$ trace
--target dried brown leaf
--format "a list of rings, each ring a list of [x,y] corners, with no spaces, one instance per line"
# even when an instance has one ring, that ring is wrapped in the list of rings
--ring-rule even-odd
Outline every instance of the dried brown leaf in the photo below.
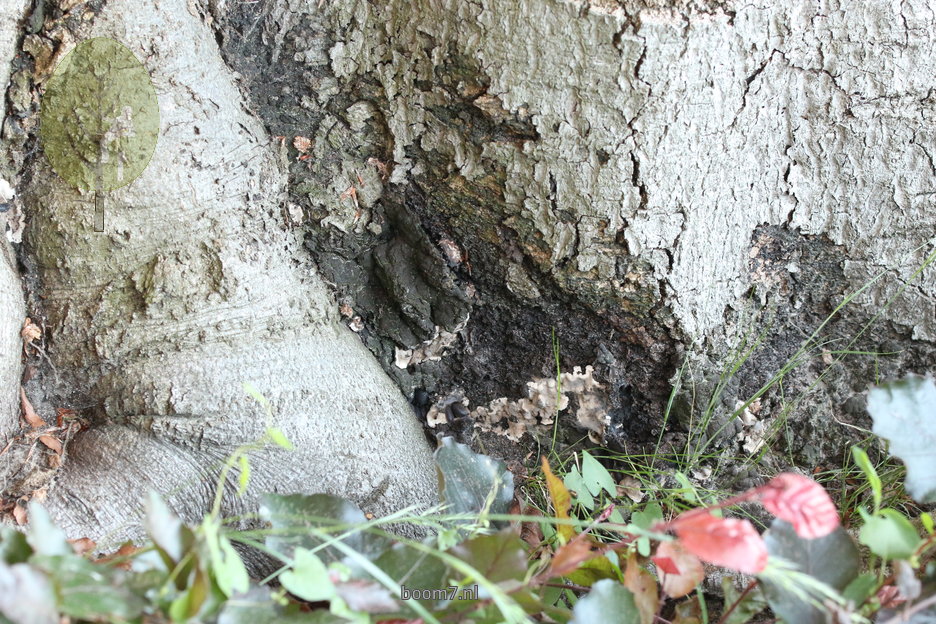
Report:
[[[17,504],[13,508],[13,515],[15,520],[17,524],[21,526],[26,524],[28,520],[28,513],[27,508],[18,501],[17,500]]]
[[[562,576],[565,576],[573,572],[584,562],[593,556],[592,543],[585,536],[580,535],[563,546],[557,551],[552,560],[548,574],[550,578]]]
[[[656,581],[652,575],[637,563],[636,553],[632,553],[627,561],[624,577],[624,585],[632,592],[635,604],[640,614],[641,624],[653,624],[658,604],[658,589]]]
[[[46,424],[42,418],[38,416],[33,407],[26,396],[25,391],[21,385],[20,393],[23,416],[27,423],[34,428],[40,428],[45,426]]]
[[[47,434],[43,434],[38,437],[38,440],[46,446],[54,451],[57,455],[62,455],[63,451],[62,443],[58,439],[51,435]]]
[[[93,551],[96,547],[96,543],[88,537],[82,537],[84,538],[71,539],[67,540],[72,547],[76,554],[81,555]]]
[[[27,317],[24,322],[21,332],[21,338],[28,343],[32,342],[41,338],[42,334],[42,331],[40,327],[31,321],[31,318]]]

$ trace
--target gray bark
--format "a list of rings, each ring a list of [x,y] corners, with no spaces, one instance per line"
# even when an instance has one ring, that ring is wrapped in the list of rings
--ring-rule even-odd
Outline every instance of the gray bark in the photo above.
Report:
[[[744,338],[764,331],[763,345],[724,395],[719,418],[771,377],[845,297],[885,272],[824,329],[825,348],[901,353],[883,358],[850,358],[824,374],[835,381],[800,403],[792,415],[801,433],[787,442],[807,465],[840,448],[844,431],[831,416],[866,427],[861,392],[877,378],[930,367],[936,328],[933,270],[905,285],[930,250],[933,229],[932,80],[934,16],[925,3],[844,2],[833,5],[721,2],[414,1],[317,3],[282,0],[263,6],[216,6],[226,60],[240,72],[257,111],[275,134],[313,138],[312,159],[291,165],[291,200],[311,215],[309,241],[324,274],[365,321],[368,344],[403,387],[426,386],[445,402],[465,395],[476,419],[507,406],[513,423],[542,423],[546,411],[525,408],[527,387],[555,374],[549,332],[561,336],[563,368],[592,365],[603,386],[604,425],[590,428],[617,444],[655,440],[671,378],[686,354],[694,361],[697,381],[718,376],[721,363]],[[395,367],[402,357],[465,325],[459,343],[441,360]],[[803,396],[826,366],[818,346],[805,366],[786,379],[788,395]],[[789,403],[775,395],[764,402],[763,419],[791,417]],[[403,244],[428,259],[408,264],[392,261]],[[359,207],[339,198],[353,184],[363,199]],[[383,162],[389,174],[389,185],[376,183]],[[734,446],[735,423],[720,443]],[[870,334],[862,328],[883,311]]]
[[[191,516],[203,510],[210,481],[203,468],[260,431],[256,409],[240,393],[239,382],[251,381],[273,400],[277,417],[299,442],[300,455],[266,454],[255,489],[321,486],[368,500],[390,474],[384,506],[406,500],[407,475],[419,475],[415,499],[427,500],[429,461],[404,401],[340,321],[306,253],[338,294],[343,315],[406,394],[421,386],[435,396],[435,417],[454,402],[465,402],[480,425],[517,434],[549,430],[553,329],[560,339],[564,381],[576,385],[573,424],[620,446],[656,439],[670,381],[686,354],[697,364],[696,381],[717,376],[716,363],[763,327],[763,347],[725,392],[720,418],[773,374],[846,295],[885,271],[826,328],[827,347],[900,352],[897,356],[848,360],[825,372],[828,383],[791,411],[784,396],[765,397],[759,419],[797,423],[786,447],[808,466],[840,451],[846,424],[867,426],[861,393],[875,377],[931,367],[936,327],[933,270],[907,281],[932,244],[934,181],[932,129],[936,18],[924,3],[842,2],[834,6],[700,2],[367,0],[280,0],[252,3],[111,0],[92,28],[128,44],[153,70],[165,121],[155,160],[137,184],[113,194],[107,236],[92,233],[87,199],[62,186],[39,159],[31,163],[25,257],[36,259],[64,385],[54,390],[106,421],[76,440],[50,501],[72,532],[118,528],[131,513],[101,475],[125,488],[157,480]],[[805,393],[826,366],[818,355],[786,379],[786,395]],[[316,462],[345,449],[351,462],[335,483]],[[728,456],[745,450],[737,423],[717,440]],[[861,328],[883,310],[871,334]]]
[[[22,369],[21,362],[22,346],[20,336],[20,329],[25,317],[22,288],[17,274],[15,258],[6,236],[0,240],[0,448],[5,447],[18,427],[20,403],[18,394],[20,377]],[[18,0],[4,3],[0,8],[0,86],[5,91],[9,78],[10,62],[15,52],[20,21],[24,18],[26,0]],[[11,185],[16,183],[10,171],[0,168],[0,179]],[[13,198],[4,197],[5,193],[0,192],[0,203],[11,203]],[[0,215],[0,225],[5,220]]]
[[[163,128],[152,161],[139,180],[107,195],[106,232],[93,232],[91,194],[82,195],[55,176],[45,159],[34,159],[23,197],[29,219],[23,244],[35,260],[53,345],[52,358],[62,380],[49,394],[95,418],[90,430],[76,436],[45,503],[69,535],[115,540],[139,536],[138,516],[148,488],[162,492],[181,516],[196,521],[211,503],[221,463],[236,446],[258,439],[267,425],[263,411],[243,390],[242,383],[251,383],[271,401],[273,421],[296,446],[295,451],[268,450],[254,454],[251,487],[242,499],[228,489],[223,508],[226,515],[255,511],[258,494],[265,492],[327,492],[347,496],[378,513],[436,501],[434,470],[428,446],[410,406],[351,331],[337,324],[337,310],[310,263],[302,259],[298,234],[285,226],[282,199],[285,180],[275,143],[249,113],[218,53],[212,31],[184,0],[110,2],[83,36],[113,36],[129,47],[150,69],[160,103]]]

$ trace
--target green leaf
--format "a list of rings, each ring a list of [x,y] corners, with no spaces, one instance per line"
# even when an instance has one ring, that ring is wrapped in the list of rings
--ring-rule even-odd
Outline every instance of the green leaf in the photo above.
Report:
[[[29,502],[29,529],[27,540],[37,555],[73,555],[74,551],[68,542],[63,531],[53,524],[47,511],[39,504],[35,502]]]
[[[759,588],[755,588],[746,595],[735,607],[729,617],[725,620],[724,624],[745,624],[753,620],[755,616],[768,606]],[[741,593],[735,586],[734,579],[726,576],[722,578],[721,586],[724,594],[724,604],[726,608],[737,601]]]
[[[873,553],[887,560],[896,559],[909,559],[914,553],[921,540],[915,528],[909,520],[894,509],[882,509],[878,515],[870,516],[863,510],[859,510],[865,522],[860,533],[859,541],[870,548]]]
[[[595,508],[595,502],[587,487],[583,478],[577,467],[573,467],[564,477],[563,482],[567,489],[575,492],[575,501],[590,511]]]
[[[798,536],[790,523],[775,519],[763,537],[771,557],[779,557],[796,564],[799,570],[839,591],[845,588],[858,574],[860,563],[859,553],[852,539],[846,531],[840,527],[827,536],[814,539],[805,539]],[[770,606],[776,615],[786,622],[800,624],[826,624],[826,614],[803,600],[795,593],[771,579],[761,578],[763,591]]]
[[[475,453],[467,446],[456,442],[451,438],[443,438],[442,445],[435,453],[440,485],[440,497],[451,513],[479,513],[504,514],[508,513],[513,496],[513,476],[507,469],[504,463],[482,454]],[[493,523],[501,527],[505,523]]]
[[[96,565],[84,558],[73,554],[65,556],[60,555],[52,556],[40,555],[33,558],[34,565],[46,572],[54,584],[58,598],[58,606],[62,613],[77,619],[105,621],[127,620],[140,616],[145,605],[143,599],[129,590],[125,581],[126,575],[121,571],[111,567]]]
[[[594,624],[599,622],[603,624],[635,624],[640,622],[640,614],[635,604],[632,592],[616,581],[605,579],[595,583],[588,595],[578,600],[573,610],[573,617],[569,624]]]
[[[240,468],[238,480],[238,488],[237,495],[242,496],[246,491],[249,484],[251,470],[248,455],[243,454],[238,457],[238,463]]]
[[[312,602],[331,600],[335,595],[335,588],[330,578],[326,567],[319,558],[305,548],[297,548],[294,552],[294,558],[292,568],[279,576],[279,580],[283,586],[288,591],[302,599]]]
[[[520,580],[525,577],[527,570],[526,544],[512,529],[508,528],[496,534],[476,537],[453,547],[449,552],[474,568],[489,580],[496,583],[508,580]]]
[[[842,592],[842,597],[856,605],[860,605],[870,596],[874,593],[879,583],[876,575],[872,573],[865,573],[858,576],[849,583]]]
[[[934,521],[932,515],[928,512],[923,512],[920,516],[921,523],[929,535],[932,535],[936,526],[934,526]]]
[[[267,587],[253,586],[245,594],[238,596],[236,600],[227,601],[217,619],[217,624],[348,624],[346,620],[323,610],[318,610],[306,613],[298,612],[298,605],[292,604],[285,608],[276,602],[272,596],[270,591]]]
[[[609,496],[614,497],[617,495],[616,483],[606,468],[586,451],[582,451],[582,477],[590,493],[594,496],[598,497],[603,489]]]
[[[228,538],[220,533],[220,526],[215,518],[208,516],[201,525],[205,542],[208,549],[212,568],[216,582],[223,593],[229,597],[237,593],[245,592],[249,587],[249,577],[241,557],[233,547]]]
[[[139,176],[148,165],[156,147],[160,127],[159,106],[154,88],[146,69],[126,46],[110,38],[98,37],[81,42],[63,58],[46,85],[40,112],[40,131],[45,153],[54,169],[67,183],[81,190],[108,191],[127,185]]]
[[[300,547],[315,551],[320,558],[327,562],[344,560],[345,555],[332,546],[320,547],[324,540],[310,533],[313,528],[333,533],[346,531],[367,522],[363,512],[352,502],[342,498],[326,494],[304,495],[286,495],[266,494],[261,499],[260,516],[271,523],[274,531],[265,538],[265,546],[290,558],[294,549]],[[364,532],[355,532],[342,538],[343,543],[369,559],[377,558],[390,544],[385,537]]]
[[[46,575],[33,567],[24,563],[9,565],[0,562],[0,617],[4,616],[14,624],[59,624],[60,619],[56,606],[56,599],[52,585]]]
[[[287,450],[293,450],[294,446],[280,429],[275,427],[269,427],[266,431],[267,434],[275,444]]]
[[[266,408],[271,407],[267,398],[257,389],[251,384],[243,381],[242,386],[243,390],[252,398]]]
[[[852,454],[856,463],[864,473],[872,490],[874,503],[874,509],[875,513],[879,510],[882,500],[882,482],[875,468],[872,464],[866,452],[857,445],[852,448]]]
[[[10,527],[2,527],[0,530],[0,562],[7,564],[21,563],[26,562],[33,551],[29,545],[24,534]]]
[[[631,523],[640,529],[647,530],[654,524],[663,518],[661,506],[658,503],[654,502],[648,504],[643,510],[633,512],[631,519]],[[637,548],[640,555],[646,557],[650,555],[651,546],[649,537],[641,536],[636,541]]]
[[[681,486],[680,492],[688,502],[697,505],[701,504],[701,501],[695,488],[686,475],[680,471],[676,471],[673,476]]]
[[[868,410],[872,417],[874,433],[889,440],[891,452],[905,462],[907,469],[906,490],[918,502],[936,502],[936,385],[931,378],[909,377],[902,380],[871,389],[868,396]]]
[[[396,543],[373,562],[391,578],[410,589],[423,590],[427,589],[431,590],[446,587],[450,572],[449,567],[436,557],[401,543]],[[422,604],[429,606],[433,601],[419,599]]]

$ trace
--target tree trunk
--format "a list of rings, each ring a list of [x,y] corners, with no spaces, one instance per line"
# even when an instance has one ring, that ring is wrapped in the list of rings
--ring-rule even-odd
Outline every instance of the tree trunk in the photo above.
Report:
[[[767,426],[796,423],[776,450],[810,467],[840,452],[847,425],[867,426],[861,395],[870,381],[931,366],[936,326],[932,269],[910,279],[927,255],[934,230],[933,81],[935,17],[920,5],[846,1],[834,7],[716,2],[357,0],[274,0],[264,2],[109,0],[90,28],[126,43],[148,67],[157,86],[164,122],[156,155],[141,180],[113,194],[107,233],[93,233],[89,203],[54,177],[41,157],[29,159],[22,187],[28,221],[22,257],[35,258],[62,383],[48,395],[97,414],[101,423],[75,440],[50,502],[73,533],[116,527],[132,514],[123,496],[156,482],[193,516],[203,510],[209,493],[204,467],[262,429],[258,413],[238,387],[248,380],[271,398],[278,421],[299,441],[300,456],[270,453],[253,490],[327,487],[366,500],[390,487],[381,509],[405,500],[406,474],[413,474],[418,501],[429,491],[427,454],[412,444],[420,435],[389,375],[408,397],[421,387],[432,397],[431,418],[462,402],[488,440],[549,432],[556,407],[556,346],[570,405],[566,421],[605,443],[629,449],[657,439],[664,424],[669,445],[685,445],[692,397],[718,385],[710,443],[728,457],[750,451],[735,406],[778,372],[815,328],[834,312],[802,365],[784,377],[784,393],[765,396],[757,416]],[[694,388],[683,391],[667,424],[661,418],[675,374],[687,357]],[[761,345],[729,383],[718,386],[721,363],[757,340]],[[353,334],[337,327],[339,310],[388,375],[381,374]],[[327,459],[345,451],[353,460],[339,477]],[[838,311],[837,305],[883,270],[884,275]],[[845,352],[899,352],[885,357],[835,358]],[[98,10],[94,2],[71,9],[72,17]],[[330,302],[318,274],[339,298]],[[75,19],[80,37],[89,23]]]
[[[410,407],[353,333],[337,324],[337,310],[311,264],[302,258],[299,233],[285,226],[282,200],[286,181],[275,143],[249,113],[218,53],[213,33],[183,0],[154,2],[111,2],[73,37],[114,36],[147,62],[159,99],[163,124],[155,154],[140,179],[107,195],[106,232],[93,231],[94,193],[81,194],[64,183],[41,157],[28,162],[23,189],[26,226],[23,252],[34,259],[58,382],[52,373],[42,380],[47,404],[76,409],[93,420],[90,430],[75,437],[45,504],[69,534],[116,540],[139,536],[138,515],[148,489],[161,491],[180,515],[196,521],[212,501],[221,463],[238,446],[258,439],[269,425],[283,429],[296,451],[266,450],[253,455],[250,488],[245,497],[225,495],[225,515],[255,511],[257,495],[264,492],[323,491],[351,497],[373,512],[436,501],[434,469],[423,432]],[[272,408],[272,422],[242,387],[247,382],[264,394]]]

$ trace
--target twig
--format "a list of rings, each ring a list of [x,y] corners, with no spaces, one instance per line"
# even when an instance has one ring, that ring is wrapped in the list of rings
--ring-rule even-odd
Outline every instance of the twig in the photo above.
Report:
[[[726,611],[722,615],[716,624],[724,624],[732,613],[741,603],[748,594],[755,588],[758,583],[756,579],[749,583],[741,593]]]
[[[910,617],[936,603],[936,593],[923,600],[905,609],[887,621],[883,622],[883,624],[898,624],[909,621]]]

